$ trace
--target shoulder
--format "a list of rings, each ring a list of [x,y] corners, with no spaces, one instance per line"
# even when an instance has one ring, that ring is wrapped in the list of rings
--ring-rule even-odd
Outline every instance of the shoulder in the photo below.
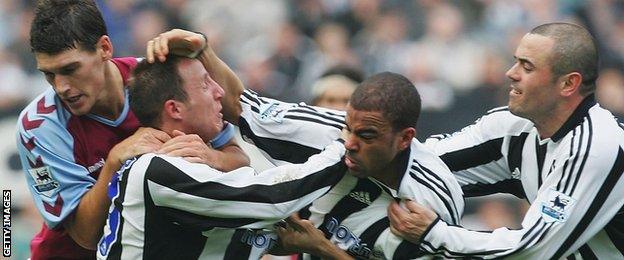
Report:
[[[622,149],[624,146],[624,128],[610,112],[602,108],[598,104],[589,110],[589,116],[585,119],[584,123],[578,126],[579,131],[587,131],[588,135],[587,141],[592,147],[591,151],[597,156],[606,155],[610,155],[614,156],[618,154],[618,149]]]
[[[68,122],[72,115],[63,107],[62,103],[51,88],[37,97],[28,105],[23,109],[18,118],[17,127],[18,134],[25,138],[31,138],[36,137],[38,142],[42,142],[44,140],[49,140],[53,145],[55,141],[63,143],[72,138],[66,127]]]
[[[124,84],[125,85],[127,85],[132,71],[143,58],[129,57],[120,57],[116,58],[113,58],[111,61],[116,65],[120,72],[121,73]]]

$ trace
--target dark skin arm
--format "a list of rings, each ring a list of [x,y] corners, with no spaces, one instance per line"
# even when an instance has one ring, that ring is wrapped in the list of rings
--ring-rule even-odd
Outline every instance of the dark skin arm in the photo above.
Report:
[[[324,236],[323,232],[318,229],[308,220],[301,219],[296,212],[286,220],[286,227],[277,227],[276,231],[280,239],[280,248],[271,253],[278,254],[307,253],[323,258],[321,259],[342,260],[349,260],[354,258],[335,245]]]

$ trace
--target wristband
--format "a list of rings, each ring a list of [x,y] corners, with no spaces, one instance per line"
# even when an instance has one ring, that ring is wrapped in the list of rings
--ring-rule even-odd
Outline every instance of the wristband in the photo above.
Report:
[[[207,38],[203,33],[199,32],[194,32],[199,34],[204,38],[204,42],[202,48],[191,53],[186,56],[189,58],[194,59],[198,56],[206,49],[208,45],[207,40]]]

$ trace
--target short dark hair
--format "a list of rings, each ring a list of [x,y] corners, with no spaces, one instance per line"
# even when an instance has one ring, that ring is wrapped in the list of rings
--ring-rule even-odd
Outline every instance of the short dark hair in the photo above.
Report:
[[[145,60],[141,61],[134,70],[132,83],[129,91],[130,101],[130,107],[142,125],[147,127],[160,128],[161,123],[160,118],[164,103],[171,99],[183,102],[188,101],[188,95],[184,89],[183,85],[183,81],[179,73],[177,66],[184,57],[169,55],[164,63],[159,62],[149,63]]]
[[[581,95],[587,95],[594,92],[596,87],[595,83],[598,76],[598,69],[599,57],[596,45],[595,40],[586,28],[578,25],[567,23],[548,23],[536,27],[529,33],[545,36],[554,39],[554,45],[551,54],[551,69],[555,78],[571,72],[577,72],[581,74],[583,79],[580,89]]]
[[[419,93],[413,84],[405,77],[399,74],[388,72],[383,72],[374,75],[364,80],[352,95],[349,104],[353,109],[365,111],[377,111],[382,113],[390,122],[395,131],[410,127],[416,127],[421,108],[421,101]]]
[[[93,0],[39,0],[36,6],[34,19],[31,25],[30,34],[30,43],[32,51],[41,53],[52,54],[57,54],[66,50],[79,48],[91,52],[95,51],[97,42],[103,35],[107,35],[107,29],[101,14]]]

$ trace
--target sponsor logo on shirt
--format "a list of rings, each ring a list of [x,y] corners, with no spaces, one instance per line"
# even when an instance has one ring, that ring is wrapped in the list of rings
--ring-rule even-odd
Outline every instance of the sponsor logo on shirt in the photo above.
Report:
[[[257,230],[247,229],[240,239],[241,242],[250,246],[264,250],[263,253],[267,252],[277,244],[277,234],[261,230]]]
[[[360,238],[351,231],[345,226],[340,224],[337,219],[332,217],[330,221],[326,222],[325,227],[328,231],[330,236],[330,241],[340,248],[359,259],[385,259],[383,252],[374,249],[374,245],[367,245],[366,243],[362,243]]]
[[[570,209],[576,200],[552,188],[549,188],[547,196],[546,201],[542,202],[542,217],[547,223],[554,222],[565,222],[569,215]]]
[[[28,170],[35,183],[31,186],[40,194],[50,198],[59,190],[59,182],[54,179],[52,173],[51,169],[47,166],[41,166],[43,167],[32,168]]]

